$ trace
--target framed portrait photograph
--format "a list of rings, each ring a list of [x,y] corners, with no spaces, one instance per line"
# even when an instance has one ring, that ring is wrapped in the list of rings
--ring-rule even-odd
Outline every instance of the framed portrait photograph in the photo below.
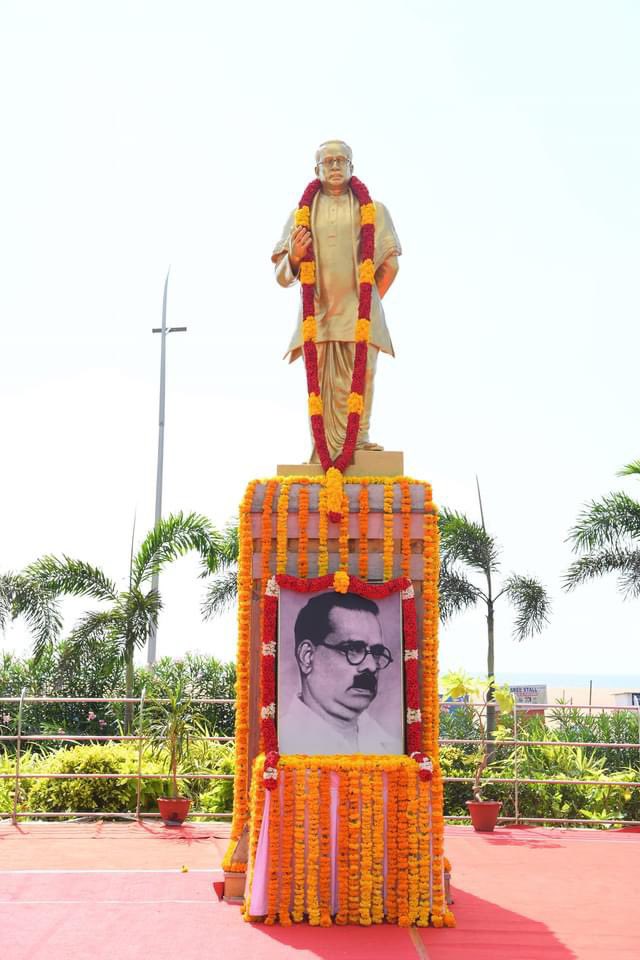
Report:
[[[397,591],[375,599],[358,592],[340,592],[330,589],[303,592],[292,583],[292,588],[280,587],[277,618],[276,710],[278,749],[281,754],[329,755],[336,754],[401,754],[405,753],[404,655],[401,593]]]

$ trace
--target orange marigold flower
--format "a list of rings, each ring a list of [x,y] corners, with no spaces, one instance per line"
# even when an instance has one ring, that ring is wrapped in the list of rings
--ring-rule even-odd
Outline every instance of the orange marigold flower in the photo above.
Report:
[[[323,409],[322,398],[318,394],[312,393],[309,396],[308,400],[309,416],[318,415],[322,415]]]
[[[347,408],[349,413],[353,413],[362,414],[364,407],[364,399],[362,394],[353,392],[348,395]]]
[[[375,276],[374,264],[370,258],[361,262],[359,273],[359,279],[361,283],[369,283],[373,284]],[[309,282],[315,282],[315,274],[314,276],[314,280]],[[303,262],[302,266],[304,266]]]
[[[361,206],[360,213],[361,225],[370,224],[374,224],[376,220],[376,209],[374,203],[370,202]]]
[[[310,208],[306,205],[299,208],[295,211],[295,222],[296,226],[303,226],[310,227]]]
[[[364,318],[361,318],[356,321],[355,336],[356,342],[361,341],[368,342],[370,335],[370,321]]]
[[[334,574],[333,583],[334,591],[341,593],[347,593],[349,586],[349,575],[344,571],[338,571]]]
[[[300,282],[303,284],[315,284],[315,262],[311,260],[309,261],[303,261],[300,265]],[[364,261],[368,263],[372,261]],[[373,280],[369,281],[373,283]]]
[[[317,328],[315,316],[309,316],[303,321],[302,328],[303,341],[308,341],[315,340],[317,333]]]

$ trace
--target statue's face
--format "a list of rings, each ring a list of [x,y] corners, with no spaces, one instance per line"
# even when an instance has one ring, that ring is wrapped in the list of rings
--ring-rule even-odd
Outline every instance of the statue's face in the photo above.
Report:
[[[340,141],[324,143],[318,152],[315,171],[323,186],[334,191],[343,191],[347,189],[352,173],[353,168],[351,158],[351,152],[347,145]]]

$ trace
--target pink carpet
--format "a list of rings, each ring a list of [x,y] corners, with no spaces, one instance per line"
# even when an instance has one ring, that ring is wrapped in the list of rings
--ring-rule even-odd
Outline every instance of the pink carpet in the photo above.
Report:
[[[456,930],[405,930],[394,927],[316,929],[304,925],[287,929],[244,924],[236,907],[217,902],[212,885],[224,846],[225,827],[197,825],[177,831],[131,824],[49,824],[18,827],[0,826],[0,955],[16,960],[137,960],[141,958],[191,960],[197,958],[329,960],[516,960],[637,960],[640,955],[640,833],[503,828],[492,835],[476,835],[467,827],[448,828],[446,850],[453,864],[454,909],[458,923]]]

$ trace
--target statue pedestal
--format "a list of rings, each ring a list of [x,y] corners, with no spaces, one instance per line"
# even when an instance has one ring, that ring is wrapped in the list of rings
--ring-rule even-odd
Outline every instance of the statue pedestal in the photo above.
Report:
[[[354,463],[346,469],[345,475],[355,477],[360,476],[383,477],[399,477],[404,475],[404,453],[399,451],[379,451],[359,450],[354,453]],[[324,471],[321,464],[303,463],[301,464],[278,464],[277,469],[277,476],[324,476]]]

